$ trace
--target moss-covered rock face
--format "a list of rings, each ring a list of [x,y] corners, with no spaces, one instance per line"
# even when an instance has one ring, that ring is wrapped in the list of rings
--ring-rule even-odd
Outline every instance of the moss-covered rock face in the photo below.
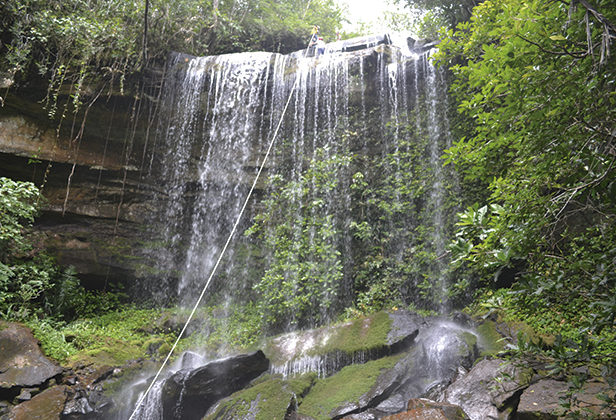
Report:
[[[106,338],[104,345],[92,350],[87,350],[77,354],[69,359],[69,365],[74,368],[81,366],[90,366],[99,367],[107,365],[114,366],[120,366],[124,364],[128,361],[143,356],[142,347],[139,342],[126,342],[118,339]]]
[[[344,323],[317,329],[287,334],[268,340],[264,347],[264,351],[272,361],[272,372],[290,376],[311,371],[316,372],[323,378],[337,372],[348,364],[361,363],[381,357],[405,351],[418,333],[416,314],[406,313],[410,325],[415,326],[396,330],[396,334],[392,335],[392,315],[385,312],[380,312],[368,317],[363,317]]]
[[[361,400],[377,383],[382,374],[393,368],[402,356],[390,356],[366,363],[362,365],[356,365],[348,366],[332,377],[318,380],[314,386],[298,407],[298,412],[320,420],[330,419],[338,414],[342,415],[358,409],[362,406]]]
[[[206,414],[205,420],[231,420],[240,418],[258,420],[284,419],[290,411],[294,411],[301,399],[311,388],[316,378],[315,374],[308,374],[291,380],[285,380],[267,375],[261,381],[250,388],[237,393],[219,403],[210,413]]]
[[[477,327],[476,329],[478,336],[478,342],[481,352],[481,356],[489,356],[497,354],[505,349],[505,342],[503,336],[497,331],[495,323],[492,321],[487,321]]]

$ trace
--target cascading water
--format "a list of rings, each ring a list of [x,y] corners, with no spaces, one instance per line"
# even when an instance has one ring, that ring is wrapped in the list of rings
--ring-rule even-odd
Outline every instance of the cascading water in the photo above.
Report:
[[[148,285],[148,294],[158,300],[175,300],[187,306],[195,302],[229,234],[280,120],[281,127],[264,179],[260,180],[244,221],[237,233],[209,292],[210,304],[225,307],[255,301],[264,317],[264,327],[275,332],[311,327],[330,320],[355,301],[366,309],[393,302],[443,311],[447,309],[447,278],[444,261],[445,241],[455,208],[455,176],[443,167],[440,157],[450,143],[445,82],[429,60],[429,53],[411,53],[402,48],[375,43],[348,51],[342,44],[329,46],[325,55],[305,58],[302,52],[290,55],[255,53],[198,58],[177,54],[164,91],[161,116],[151,174],[158,184],[158,202],[152,226],[161,226],[161,250],[155,250],[157,283]],[[289,376],[309,370],[326,372],[322,360],[304,359],[271,369]],[[149,413],[140,413],[136,418],[153,418],[160,412],[155,403],[147,403]],[[290,96],[290,107],[283,117],[283,109]]]
[[[278,331],[309,326],[328,320],[359,294],[376,306],[379,292],[385,299],[402,297],[403,303],[444,310],[446,281],[441,258],[453,209],[449,191],[455,188],[455,179],[442,164],[440,156],[449,145],[445,87],[439,73],[428,60],[428,53],[410,55],[397,48],[383,45],[348,53],[332,44],[321,58],[258,53],[199,58],[178,55],[166,87],[152,173],[161,190],[154,225],[162,223],[161,248],[156,269],[172,288],[159,291],[159,296],[176,296],[183,305],[192,303],[207,278],[244,200],[289,95],[293,96],[269,165],[250,208],[252,215],[258,214],[251,237],[236,236],[212,291],[258,300]],[[290,305],[281,304],[303,294],[307,298]],[[252,222],[247,216],[239,230],[245,231]]]

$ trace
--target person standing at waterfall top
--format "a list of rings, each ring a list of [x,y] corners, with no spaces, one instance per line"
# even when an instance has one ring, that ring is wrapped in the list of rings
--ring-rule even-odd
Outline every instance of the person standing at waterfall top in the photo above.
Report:
[[[325,53],[325,43],[323,37],[319,37],[316,43],[316,44],[317,54],[316,52],[317,57]]]
[[[315,45],[320,35],[320,27],[315,25],[312,30],[311,33],[311,38],[309,46]]]
[[[317,57],[325,53],[325,43],[323,38],[320,34],[320,29],[318,26],[314,26],[311,35],[311,40],[309,44],[309,48],[315,46],[316,50],[315,55]]]

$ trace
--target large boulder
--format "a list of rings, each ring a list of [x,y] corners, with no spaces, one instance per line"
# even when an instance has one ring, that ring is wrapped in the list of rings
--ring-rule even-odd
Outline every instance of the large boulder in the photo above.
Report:
[[[410,399],[407,405],[407,410],[410,411],[420,409],[437,409],[441,410],[447,419],[452,420],[457,420],[468,419],[468,417],[461,407],[451,404],[443,402],[438,402],[422,398]]]
[[[567,383],[551,379],[543,379],[529,386],[521,395],[517,413],[517,420],[557,420],[563,408],[560,404],[560,399],[564,399],[569,388]],[[574,394],[576,403],[571,408],[573,411],[578,410],[588,410],[600,418],[616,418],[616,407],[606,407],[604,402],[596,397],[601,393],[613,399],[615,391],[606,384],[601,382],[590,382],[585,384],[578,390]]]
[[[288,418],[295,410],[297,406],[297,397],[305,394],[311,386],[315,375],[307,375],[289,381],[278,378],[271,378],[255,385],[245,390],[240,391],[221,401],[208,412],[204,420],[233,420],[239,418],[247,420],[266,419],[279,419]]]
[[[163,418],[168,419],[189,420],[202,418],[208,409],[218,401],[245,387],[248,383],[269,369],[269,361],[261,350],[256,352],[214,361],[195,369],[187,371],[179,371],[166,380],[163,385],[162,392]]]
[[[0,389],[5,389],[31,387],[39,387],[51,379],[63,373],[63,368],[46,358],[41,349],[39,341],[34,337],[30,329],[19,324],[0,322]]]
[[[484,359],[478,363],[468,374],[460,378],[446,389],[444,393],[444,401],[460,406],[469,416],[473,420],[507,420],[511,419],[523,390],[530,386],[533,371],[530,367],[518,365],[498,359]]]
[[[408,351],[414,342],[420,330],[428,325],[425,319],[414,313],[407,311],[396,311],[391,313],[382,312],[348,322],[311,330],[288,333],[269,340],[265,347],[265,351],[272,363],[270,372],[288,377],[309,372],[315,372],[322,377],[331,376],[348,365],[365,363],[371,360]]]
[[[31,400],[23,402],[12,409],[9,415],[9,420],[60,420],[67,398],[67,392],[66,388],[62,386],[50,388],[32,398]]]

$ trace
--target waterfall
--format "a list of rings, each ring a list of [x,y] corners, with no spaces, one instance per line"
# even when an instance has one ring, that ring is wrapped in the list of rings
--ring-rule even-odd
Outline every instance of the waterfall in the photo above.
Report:
[[[429,53],[412,54],[399,47],[375,44],[349,53],[333,44],[321,57],[303,57],[302,52],[285,56],[267,53],[250,53],[198,58],[177,54],[166,84],[151,173],[158,181],[156,219],[151,222],[161,237],[157,266],[151,269],[157,284],[149,286],[152,295],[190,305],[199,293],[214,264],[238,214],[290,95],[291,101],[270,159],[245,216],[212,286],[211,296],[217,304],[256,300],[274,332],[313,326],[330,320],[357,299],[375,307],[387,301],[436,309],[446,309],[447,276],[440,258],[444,253],[448,226],[453,213],[450,194],[454,180],[439,158],[450,143],[446,114],[446,90],[441,75],[428,59]]]

